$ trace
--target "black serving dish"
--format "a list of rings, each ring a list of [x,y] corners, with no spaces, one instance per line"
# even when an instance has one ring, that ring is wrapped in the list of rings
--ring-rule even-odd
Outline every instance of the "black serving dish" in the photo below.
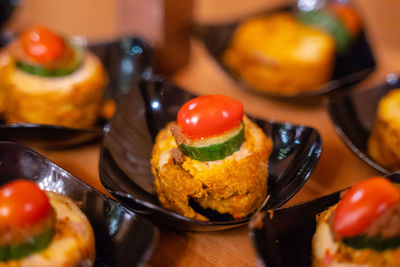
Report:
[[[151,71],[152,65],[152,49],[140,39],[133,37],[125,37],[108,43],[89,44],[88,48],[98,56],[104,65],[109,77],[109,82],[105,92],[104,98],[113,100],[117,102],[119,97],[126,93],[132,83],[136,82],[144,72]],[[62,148],[82,144],[94,140],[99,139],[103,137],[104,131],[108,131],[108,120],[100,118],[97,123],[93,127],[82,129],[73,128],[55,125],[49,125],[26,123],[8,124],[0,118],[0,140],[9,141],[33,142],[46,147],[55,148]],[[4,32],[1,36],[0,41],[6,43],[13,38],[13,33],[9,32]]]
[[[96,190],[47,159],[34,151],[24,146],[10,142],[0,142],[0,185],[16,179],[27,179],[35,182],[44,190],[52,191],[63,194],[74,200],[90,221],[95,235],[96,256],[95,261],[95,266],[104,267],[111,266],[115,267],[136,266],[144,266],[149,259],[155,247],[158,240],[158,229],[151,223]]]
[[[330,117],[334,125],[336,132],[347,146],[358,156],[370,165],[379,171],[386,174],[391,172],[377,163],[368,155],[367,148],[367,142],[374,125],[375,117],[379,100],[391,90],[400,87],[400,81],[396,74],[388,74],[385,82],[382,83],[368,90],[358,91],[351,92],[347,94],[340,94],[329,96],[327,107]]]
[[[319,96],[335,91],[337,91],[345,86],[354,84],[362,80],[374,71],[375,67],[375,61],[370,46],[366,37],[365,32],[362,32],[349,50],[342,54],[337,54],[335,58],[333,74],[329,82],[325,83],[318,89],[311,91],[288,96],[275,94],[259,90],[251,86],[235,73],[231,71],[229,67],[225,65],[222,59],[223,52],[226,50],[231,40],[236,29],[241,22],[253,17],[267,16],[275,13],[284,12],[294,12],[298,10],[295,4],[294,5],[282,7],[258,13],[252,16],[248,16],[227,24],[217,25],[196,25],[195,29],[196,35],[200,38],[211,55],[223,70],[227,73],[229,77],[237,83],[239,87],[266,96],[284,100],[292,99],[296,100]]]
[[[249,221],[249,217],[235,220],[230,216],[221,216],[209,212],[210,221],[199,221],[182,216],[170,210],[163,208],[157,198],[153,183],[153,176],[151,172],[150,160],[154,140],[157,134],[167,123],[176,119],[176,115],[181,106],[195,96],[154,75],[151,79],[141,81],[120,101],[117,112],[111,124],[109,132],[103,141],[100,158],[100,178],[103,184],[111,194],[136,212],[150,218],[156,222],[170,227],[182,229],[205,231],[226,229],[244,225]],[[318,162],[322,148],[321,137],[315,129],[299,125],[294,125],[257,119],[253,119],[274,142],[273,152],[270,157],[269,168],[268,193],[270,197],[263,209],[277,208],[289,200],[304,184],[309,177]]]
[[[340,194],[345,190],[342,190],[308,202],[298,204],[294,206],[274,210],[272,216],[268,211],[257,213],[253,216],[249,225],[250,230],[249,234],[253,244],[257,252],[259,260],[262,266],[269,267],[310,267],[312,258],[312,246],[311,242],[316,228],[315,216],[340,201]],[[396,183],[400,183],[400,174],[395,173],[387,176],[392,181]]]

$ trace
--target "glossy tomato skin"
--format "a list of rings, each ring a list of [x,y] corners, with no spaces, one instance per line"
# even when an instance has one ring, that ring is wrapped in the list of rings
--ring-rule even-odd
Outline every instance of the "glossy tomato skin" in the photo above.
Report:
[[[384,177],[372,177],[354,186],[345,192],[335,211],[333,226],[335,233],[342,237],[350,237],[365,233],[367,229],[375,219],[379,217],[380,214],[392,205],[400,202],[400,190]]]
[[[40,26],[36,26],[28,29],[22,33],[21,37],[21,41],[24,52],[28,56],[36,62],[41,64],[45,64],[61,58],[63,57],[66,49],[66,45],[64,39],[59,36],[45,27]]]
[[[40,189],[34,182],[25,180],[15,180],[5,185],[0,188],[0,226],[7,227],[22,227],[31,225],[39,222],[51,214],[51,206],[48,198],[45,192]]]
[[[181,131],[190,139],[203,139],[223,134],[230,130],[239,126],[242,121],[244,112],[244,108],[242,103],[230,97],[222,95],[206,95],[204,96],[197,97],[185,103],[178,112],[177,120],[177,124],[181,127]]]

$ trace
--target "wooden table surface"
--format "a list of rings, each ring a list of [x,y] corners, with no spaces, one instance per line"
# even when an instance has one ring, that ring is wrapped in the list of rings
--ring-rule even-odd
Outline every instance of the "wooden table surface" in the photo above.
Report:
[[[336,134],[324,105],[324,98],[307,105],[275,101],[240,89],[229,79],[213,60],[200,42],[194,39],[192,43],[191,58],[189,64],[171,77],[179,85],[189,91],[198,94],[218,93],[229,95],[242,101],[247,113],[254,116],[310,126],[315,128],[320,132],[323,142],[323,152],[317,167],[304,187],[287,205],[312,199],[346,187],[356,182],[379,173],[360,159],[348,149]],[[187,232],[161,228],[161,233],[159,243],[150,261],[148,266],[257,266],[256,254],[249,239],[247,226],[235,229],[216,232]],[[95,0],[80,1],[82,9],[91,10],[91,16],[102,16],[103,20],[95,23],[84,19],[89,15],[81,10],[76,11],[73,24],[59,17],[65,13],[72,12],[74,1],[57,1],[58,7],[50,0],[26,0],[8,27],[18,29],[31,22],[50,22],[67,32],[74,33],[78,31],[92,38],[105,39],[114,37],[118,35],[117,17],[116,13],[118,1],[102,0],[93,5]],[[363,88],[382,81],[387,73],[399,71],[400,65],[400,53],[395,50],[400,43],[398,32],[400,21],[396,16],[400,10],[400,2],[395,0],[358,0],[357,3],[368,27],[368,35],[378,64],[376,72],[358,86]],[[35,148],[56,163],[81,179],[103,192],[106,192],[99,180],[98,167],[100,144],[93,144],[69,150],[54,151]],[[201,22],[214,22],[228,20],[259,9],[278,4],[284,1],[262,1],[196,0],[195,4],[194,19]],[[43,5],[39,9],[38,4]]]

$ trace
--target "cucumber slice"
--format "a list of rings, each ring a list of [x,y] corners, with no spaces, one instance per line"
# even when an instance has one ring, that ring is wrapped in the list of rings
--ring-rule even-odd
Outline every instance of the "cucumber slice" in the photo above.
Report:
[[[346,238],[343,239],[343,243],[348,246],[357,249],[371,249],[375,250],[380,251],[391,249],[395,249],[399,247],[400,245],[400,236],[393,237],[389,238],[383,238],[379,236],[374,237],[370,237],[365,235],[357,235],[357,236]]]
[[[75,45],[71,45],[71,47],[74,51],[75,55],[73,60],[66,66],[61,68],[53,69],[48,69],[40,65],[36,65],[21,61],[17,61],[16,64],[17,68],[21,70],[30,74],[45,77],[59,77],[66,76],[72,73],[78,69],[82,65],[84,58],[84,47]]]
[[[13,244],[7,245],[0,247],[0,262],[4,262],[12,260],[17,260],[25,257],[31,254],[42,250],[46,248],[50,244],[55,233],[55,228],[52,226],[44,230],[42,233],[35,236],[25,243],[17,244]]]
[[[336,47],[338,52],[341,53],[346,52],[352,44],[353,38],[343,22],[333,14],[327,11],[321,10],[314,10],[307,12],[300,12],[297,17],[299,21],[305,24],[312,25],[323,29],[330,33],[335,40]]]
[[[245,140],[244,129],[244,125],[237,134],[225,141],[220,143],[213,144],[206,146],[194,146],[190,145],[182,144],[178,147],[181,149],[182,153],[191,158],[201,161],[213,161],[222,159],[230,155],[239,150],[242,144]]]

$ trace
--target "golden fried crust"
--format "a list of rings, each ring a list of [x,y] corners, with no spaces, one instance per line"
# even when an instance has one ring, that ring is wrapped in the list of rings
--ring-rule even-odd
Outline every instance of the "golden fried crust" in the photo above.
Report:
[[[1,50],[0,55],[0,114],[4,113],[6,109],[7,97],[10,90],[10,85],[8,81],[11,74],[14,68],[13,66],[14,62],[12,57],[7,53]]]
[[[86,217],[75,203],[70,199],[60,194],[50,192],[46,192],[50,200],[50,202],[56,214],[56,221],[55,226],[56,232],[50,245],[45,249],[37,253],[35,253],[18,261],[0,262],[0,267],[69,267],[76,266],[89,267],[94,265],[95,249],[94,234],[91,225]]]
[[[92,126],[97,120],[100,112],[103,96],[104,89],[107,82],[107,75],[100,61],[94,54],[87,52],[83,65],[78,70],[67,76],[54,78],[31,75],[20,70],[14,66],[8,76],[5,78],[0,77],[2,84],[7,87],[3,92],[6,90],[7,103],[5,115],[7,122],[11,123],[24,122],[59,125],[78,128],[83,128]]]
[[[189,206],[188,199],[192,198],[204,208],[210,208],[222,213],[228,213],[236,217],[243,217],[254,211],[263,201],[267,192],[268,158],[272,148],[272,141],[268,139],[259,127],[245,117],[245,134],[246,140],[240,150],[222,160],[207,162],[198,161],[185,156],[182,164],[174,162],[171,152],[177,146],[170,130],[172,123],[168,124],[157,136],[151,160],[152,169],[155,179],[155,187],[161,204],[165,207],[171,209],[184,216],[201,220],[207,220],[204,216],[197,213]]]
[[[290,13],[281,13],[266,17],[250,19],[240,24],[233,36],[232,41],[223,56],[224,63],[255,89],[279,95],[293,95],[305,91],[312,91],[330,79],[333,67],[335,52],[335,44],[333,38],[327,33],[313,27],[301,24]]]
[[[374,126],[368,141],[368,153],[376,162],[390,170],[396,170],[400,169],[400,95],[400,89],[397,89],[390,92],[380,100]]]
[[[312,245],[313,251],[313,267],[396,267],[400,266],[400,249],[392,250],[386,250],[382,252],[369,249],[359,249],[361,250],[354,249],[345,245],[339,241],[334,241],[330,230],[329,221],[330,217],[337,205],[331,207],[317,216],[317,226],[316,231],[313,237]],[[324,264],[324,258],[327,254],[331,255],[331,264]]]

